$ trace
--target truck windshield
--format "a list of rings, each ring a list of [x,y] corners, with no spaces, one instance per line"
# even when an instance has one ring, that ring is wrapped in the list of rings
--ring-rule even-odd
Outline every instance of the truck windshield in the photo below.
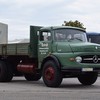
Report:
[[[82,31],[73,29],[58,29],[54,31],[55,35],[54,33],[54,39],[57,41],[62,41],[75,42],[87,42],[86,33]]]

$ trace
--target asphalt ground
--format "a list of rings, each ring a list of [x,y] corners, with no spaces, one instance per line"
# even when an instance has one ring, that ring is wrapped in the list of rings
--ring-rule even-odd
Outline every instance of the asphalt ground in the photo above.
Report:
[[[100,77],[98,77],[98,79],[94,85],[89,86],[85,86],[81,85],[77,79],[78,78],[70,78],[64,79],[60,87],[56,88],[50,88],[45,86],[42,79],[41,79],[38,81],[26,81],[24,77],[14,77],[12,81],[13,82],[5,83],[0,83],[0,100],[100,100]]]

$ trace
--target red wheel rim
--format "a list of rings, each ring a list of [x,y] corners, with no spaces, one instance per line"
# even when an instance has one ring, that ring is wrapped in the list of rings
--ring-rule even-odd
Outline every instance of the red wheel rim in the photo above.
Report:
[[[45,76],[46,80],[51,81],[54,79],[54,72],[55,72],[53,68],[52,67],[48,67],[45,71]]]

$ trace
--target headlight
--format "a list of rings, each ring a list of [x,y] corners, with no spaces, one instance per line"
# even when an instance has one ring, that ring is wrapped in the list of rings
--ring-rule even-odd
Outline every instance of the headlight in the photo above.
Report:
[[[75,58],[76,62],[80,63],[82,60],[83,59],[79,56]]]

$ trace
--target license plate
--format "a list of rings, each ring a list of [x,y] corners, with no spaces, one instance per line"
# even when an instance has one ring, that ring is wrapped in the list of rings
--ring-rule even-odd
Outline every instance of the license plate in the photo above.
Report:
[[[87,71],[85,72],[89,71],[93,71],[93,68],[82,68],[82,71],[84,72]]]

